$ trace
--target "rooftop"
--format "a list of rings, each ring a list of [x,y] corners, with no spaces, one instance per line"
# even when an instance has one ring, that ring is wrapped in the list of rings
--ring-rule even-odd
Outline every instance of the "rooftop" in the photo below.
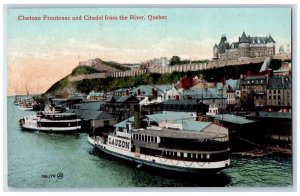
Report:
[[[70,109],[66,111],[66,112],[75,114],[82,119],[87,120],[102,120],[115,119],[116,117],[108,113],[103,111],[91,110],[72,109]]]
[[[163,112],[165,113],[158,114],[146,115],[146,117],[153,121],[157,122],[168,121],[183,120],[190,119],[194,119],[194,118],[191,114],[184,112]]]
[[[246,116],[248,117],[253,118],[267,118],[282,119],[292,119],[292,114],[290,113],[273,112],[272,112],[259,112],[259,114],[257,117],[256,114],[252,114]]]
[[[273,76],[273,77],[269,79],[268,88],[269,89],[291,89],[292,87],[292,80],[291,76]]]
[[[246,124],[256,122],[255,120],[246,119],[245,117],[237,116],[238,115],[226,114],[220,114],[222,115],[218,114],[220,115],[215,115],[213,116],[214,118],[219,120],[221,121],[228,122],[236,124]]]
[[[152,89],[156,90],[157,91],[157,95],[162,95],[166,93],[167,91],[171,90],[173,86],[171,85],[141,85],[139,86],[138,86],[132,89],[131,92],[132,94],[136,94],[137,96],[138,92],[139,91],[140,91],[140,95],[145,96],[152,96]]]
[[[77,109],[86,110],[99,110],[102,103],[103,105],[103,102],[102,102],[87,102],[83,103],[77,104],[74,105],[80,107]]]
[[[189,97],[193,98],[214,99],[226,99],[222,95],[218,90],[217,88],[205,88],[207,89],[201,88],[191,88],[179,92],[183,98],[187,98]]]

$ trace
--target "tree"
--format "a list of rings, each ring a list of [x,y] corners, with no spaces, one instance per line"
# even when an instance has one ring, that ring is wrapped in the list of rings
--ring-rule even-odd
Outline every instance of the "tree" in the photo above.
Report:
[[[180,64],[181,60],[180,61],[180,57],[176,56],[173,56],[170,60],[170,65],[172,66],[176,64]]]

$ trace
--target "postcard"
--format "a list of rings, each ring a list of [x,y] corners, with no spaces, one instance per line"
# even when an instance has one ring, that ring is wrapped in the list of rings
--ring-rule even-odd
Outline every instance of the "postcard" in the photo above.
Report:
[[[115,6],[55,7],[40,6],[22,7],[6,6],[5,19],[5,39],[7,110],[6,135],[7,149],[7,190],[65,188],[93,188],[99,191],[108,188],[133,190],[137,188],[198,187],[200,191],[203,187],[244,188],[286,188],[290,190],[293,186],[293,140],[292,119],[293,105],[292,98],[293,68],[292,51],[292,20],[295,12],[293,5],[244,7],[228,6],[162,6],[144,7]]]

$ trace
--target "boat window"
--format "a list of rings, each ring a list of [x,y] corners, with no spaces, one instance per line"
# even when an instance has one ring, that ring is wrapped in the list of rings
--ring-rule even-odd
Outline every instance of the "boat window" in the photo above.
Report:
[[[144,135],[142,135],[142,141],[144,141]]]
[[[210,154],[206,154],[206,158],[209,159],[210,158]]]
[[[148,135],[147,141],[150,142],[150,136]]]
[[[157,137],[153,138],[155,139],[155,144],[157,141]]]
[[[193,153],[192,156],[192,158],[196,159],[196,154]]]
[[[181,152],[180,155],[180,157],[184,158],[182,157],[184,157],[184,153]]]
[[[191,153],[187,153],[187,157],[190,158],[191,158]]]
[[[138,140],[141,140],[141,135],[139,134],[138,136]]]
[[[151,137],[151,141],[152,143],[154,139],[152,135]]]
[[[198,154],[198,158],[203,159],[203,154]]]

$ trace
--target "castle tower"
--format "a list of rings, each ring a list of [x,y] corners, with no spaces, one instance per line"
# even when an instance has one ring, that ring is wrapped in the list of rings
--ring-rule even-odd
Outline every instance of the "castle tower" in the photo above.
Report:
[[[218,51],[218,47],[216,43],[215,46],[213,48],[213,57],[214,59],[218,59],[219,58]]]
[[[246,36],[245,32],[244,31],[242,35],[239,39],[239,45],[238,43],[239,52],[239,58],[244,57],[250,57],[250,38]]]
[[[267,39],[268,54],[269,56],[274,55],[275,55],[275,42],[273,38],[272,38],[270,34],[268,38]]]

